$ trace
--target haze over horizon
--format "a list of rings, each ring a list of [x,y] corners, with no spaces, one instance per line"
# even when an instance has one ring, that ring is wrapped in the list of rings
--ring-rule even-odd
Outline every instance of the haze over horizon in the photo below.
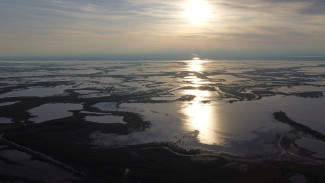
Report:
[[[143,58],[171,59],[187,57],[193,53],[209,58],[228,58],[232,59],[249,58],[269,58],[305,56],[325,56],[325,1],[319,0],[304,1],[300,0],[254,0],[249,2],[241,0],[228,1],[218,0],[178,0],[161,2],[152,0],[141,0],[137,1],[123,0],[116,1],[92,0],[82,0],[78,1],[66,0],[31,0],[27,1],[21,0],[0,0],[0,58],[21,58],[25,57],[36,58],[83,58],[126,58],[136,56]]]

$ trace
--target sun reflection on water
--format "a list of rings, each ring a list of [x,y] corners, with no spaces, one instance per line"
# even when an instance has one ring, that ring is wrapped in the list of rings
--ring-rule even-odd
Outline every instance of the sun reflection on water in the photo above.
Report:
[[[201,60],[191,60],[193,61],[189,62],[189,69],[187,70],[191,71],[196,72],[201,72],[203,68],[202,69],[202,64]]]
[[[218,136],[216,131],[218,130],[218,117],[215,111],[216,106],[212,106],[209,102],[210,98],[212,95],[211,91],[195,89],[193,90],[184,90],[184,95],[193,95],[196,97],[190,102],[186,103],[183,109],[184,114],[187,116],[186,130],[191,131],[198,130],[199,132],[198,139],[201,143],[213,145],[211,144],[221,144],[221,140]],[[195,72],[203,72],[204,70],[203,63],[206,63],[208,61],[198,60],[191,60],[187,61],[188,67],[188,71]],[[195,76],[189,76],[184,78],[190,82],[192,87],[199,87],[206,83],[204,80]]]

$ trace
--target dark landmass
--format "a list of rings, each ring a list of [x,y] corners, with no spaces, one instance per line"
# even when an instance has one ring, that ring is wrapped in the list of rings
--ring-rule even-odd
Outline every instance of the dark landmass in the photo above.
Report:
[[[0,133],[4,134],[3,138],[45,154],[70,166],[76,170],[75,175],[80,177],[80,182],[222,182],[288,182],[288,178],[297,173],[303,174],[308,181],[315,182],[325,182],[325,177],[324,173],[325,169],[323,165],[306,165],[291,161],[276,161],[264,159],[257,161],[247,161],[238,157],[233,159],[229,155],[228,157],[201,154],[200,151],[183,149],[172,143],[153,143],[136,145],[100,147],[93,145],[89,137],[91,133],[96,132],[125,135],[146,129],[141,127],[149,125],[146,122],[141,120],[136,114],[130,113],[121,113],[113,111],[114,115],[123,115],[128,124],[101,124],[85,121],[84,114],[74,111],[74,115],[70,117],[48,121],[42,123],[25,125],[21,123],[4,124],[0,125]],[[0,171],[0,180],[21,180],[17,178],[2,176]],[[282,113],[276,115],[282,119],[286,119]],[[33,158],[37,158],[42,159],[37,154],[33,154]],[[125,175],[126,168],[130,170],[129,175]],[[16,146],[11,148],[17,148],[22,151],[27,151]],[[4,140],[0,141],[4,144],[8,145]]]
[[[62,119],[49,121],[31,126],[18,126],[7,129],[0,128],[1,133],[5,133],[4,138],[46,154],[73,167],[79,172],[84,172],[85,175],[75,174],[80,177],[80,182],[250,182],[288,182],[288,178],[296,173],[301,173],[309,180],[313,182],[324,182],[325,178],[324,173],[324,167],[317,165],[302,165],[298,163],[282,161],[283,162],[265,160],[260,162],[249,161],[231,160],[216,156],[201,156],[195,152],[192,153],[180,150],[178,154],[168,149],[178,150],[167,144],[147,144],[130,146],[102,147],[92,146],[89,141],[89,133],[95,130],[124,134],[129,131],[119,125],[97,124],[87,122],[77,117],[69,117]],[[129,174],[125,175],[126,168],[130,170]],[[7,180],[6,177],[0,177],[0,180]]]
[[[218,88],[223,92],[225,93],[230,97],[238,98],[240,101],[247,100],[253,100],[259,98],[258,96],[252,93],[243,92],[245,91],[245,87],[239,86],[229,86],[223,85]]]
[[[187,95],[183,96],[180,98],[176,100],[180,101],[191,101],[197,96],[193,95]]]
[[[276,120],[281,121],[279,122],[285,123],[289,125],[298,131],[300,131],[317,139],[323,141],[325,141],[325,135],[324,135],[321,133],[310,128],[309,127],[302,124],[296,122],[292,120],[287,116],[285,112],[280,111],[278,112],[274,112],[273,114]]]
[[[306,98],[308,97],[313,98],[318,98],[323,97],[323,92],[321,91],[312,91],[308,92],[294,93],[293,94],[293,95]]]

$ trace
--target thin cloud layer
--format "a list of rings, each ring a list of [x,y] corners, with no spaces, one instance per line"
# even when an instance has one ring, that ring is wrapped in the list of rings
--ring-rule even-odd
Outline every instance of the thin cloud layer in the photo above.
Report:
[[[265,0],[272,4],[277,3],[303,3],[306,5],[302,7],[299,12],[303,14],[317,15],[321,15],[325,14],[325,1],[323,0],[307,0],[309,1],[301,0]]]
[[[220,52],[220,50],[254,52],[261,49],[274,53],[285,50],[291,53],[303,50],[312,52],[325,50],[325,1],[321,0],[304,1],[300,0],[255,0],[251,1],[237,0],[232,1],[218,0],[206,0],[213,10],[213,17],[200,26],[193,25],[183,16],[184,6],[188,0],[161,1],[151,0],[132,1],[128,0],[82,0],[78,1],[70,0],[1,0],[0,5],[0,57],[11,56],[64,55],[93,54],[149,54],[156,53],[162,54],[173,50],[192,51],[199,51]]]

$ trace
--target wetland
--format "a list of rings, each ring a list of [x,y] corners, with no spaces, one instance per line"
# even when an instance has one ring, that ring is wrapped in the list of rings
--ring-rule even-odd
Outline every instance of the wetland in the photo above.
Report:
[[[325,182],[324,150],[325,116],[325,65],[320,61],[243,61],[221,60],[179,60],[173,61],[22,61],[0,61],[0,177],[0,181],[43,182],[99,182],[216,182],[294,182],[302,180],[306,182]],[[20,173],[26,170],[31,174]]]

